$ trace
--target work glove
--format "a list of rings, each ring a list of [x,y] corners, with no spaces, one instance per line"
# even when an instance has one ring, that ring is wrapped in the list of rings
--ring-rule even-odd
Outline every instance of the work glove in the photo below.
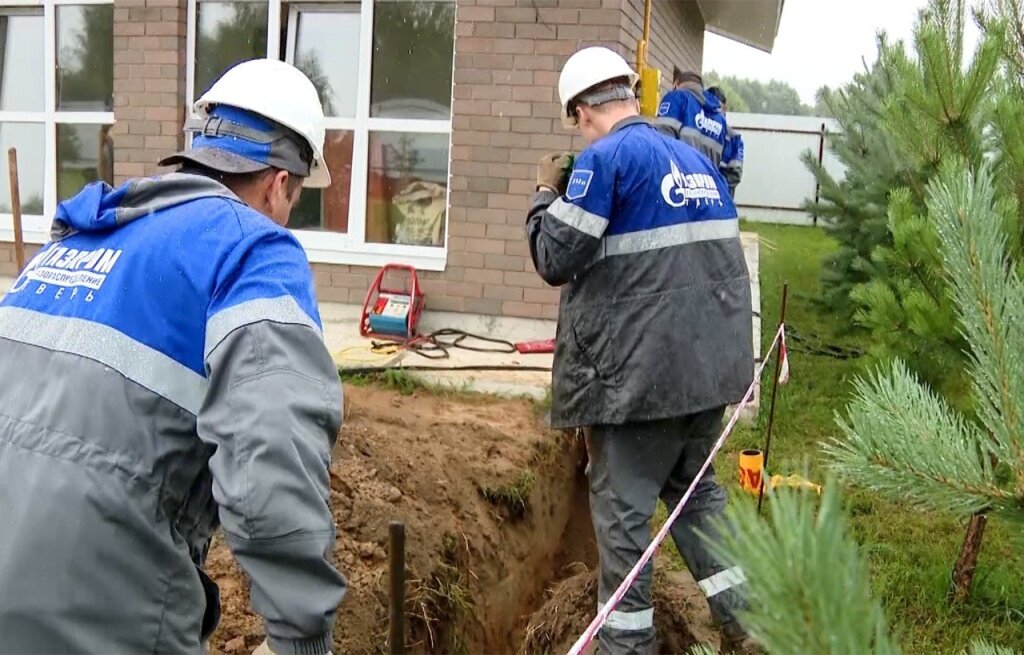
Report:
[[[544,188],[555,192],[561,195],[565,193],[568,179],[572,166],[573,156],[567,152],[548,154],[541,158],[538,165],[537,180],[537,188]]]
[[[276,655],[270,648],[267,640],[266,639],[253,651],[252,655]],[[330,650],[324,655],[331,655]]]

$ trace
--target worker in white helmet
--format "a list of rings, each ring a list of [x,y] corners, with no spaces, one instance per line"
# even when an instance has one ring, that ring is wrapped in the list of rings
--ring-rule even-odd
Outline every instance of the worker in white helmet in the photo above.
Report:
[[[751,382],[754,368],[750,282],[740,241],[737,217],[725,180],[709,160],[684,142],[664,136],[639,114],[634,89],[638,76],[617,53],[597,46],[576,52],[566,63],[558,80],[563,122],[578,129],[589,145],[572,163],[567,152],[542,158],[526,229],[534,265],[545,282],[562,288],[553,375],[552,425],[558,428],[589,426],[591,512],[600,555],[599,603],[605,603],[650,543],[650,521],[659,498],[673,508],[694,479],[720,433],[725,406],[740,400]],[[755,648],[735,619],[744,573],[715,559],[694,530],[716,535],[712,520],[722,516],[727,496],[708,469],[672,530],[673,539],[706,596],[731,652],[747,652]],[[654,652],[655,633],[648,567],[609,617],[599,635],[599,652],[611,655]]]
[[[57,207],[50,242],[33,258],[0,303],[0,375],[19,381],[0,396],[0,590],[0,653],[201,653],[220,616],[217,587],[202,570],[212,534],[220,524],[227,544],[251,582],[251,605],[263,617],[268,639],[259,649],[263,653],[318,655],[331,651],[333,619],[347,583],[328,559],[336,538],[329,501],[328,465],[341,422],[342,392],[337,371],[323,341],[310,267],[300,244],[285,227],[303,186],[326,187],[330,179],[323,157],[324,114],[313,83],[293,65],[256,59],[232,67],[195,103],[191,147],[163,161],[182,166],[180,172],[130,181],[116,189],[97,181]]]

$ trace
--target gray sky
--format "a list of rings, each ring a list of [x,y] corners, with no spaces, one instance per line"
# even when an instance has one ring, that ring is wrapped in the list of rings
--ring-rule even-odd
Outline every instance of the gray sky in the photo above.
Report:
[[[838,86],[850,80],[854,73],[863,70],[862,57],[870,63],[876,56],[875,39],[877,30],[885,30],[891,40],[902,39],[909,43],[918,10],[927,5],[927,0],[786,0],[773,52],[768,54],[710,33],[706,35],[704,53],[704,70],[767,81],[777,79],[787,82],[796,88],[805,104],[813,104],[815,91],[822,85]],[[968,17],[967,48],[972,51],[978,36],[977,28]],[[969,5],[974,6],[981,0],[970,0]]]

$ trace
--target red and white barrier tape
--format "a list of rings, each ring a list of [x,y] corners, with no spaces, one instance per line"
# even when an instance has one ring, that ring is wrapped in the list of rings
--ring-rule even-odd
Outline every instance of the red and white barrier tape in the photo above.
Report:
[[[756,370],[753,379],[742,401],[737,407],[698,473],[681,499],[657,533],[641,557],[570,650],[568,655],[581,655],[610,616],[668,534],[671,527],[682,511],[703,476],[722,447],[738,421],[741,412],[751,401],[762,374],[776,347],[784,337],[785,325],[781,323],[771,346]]]

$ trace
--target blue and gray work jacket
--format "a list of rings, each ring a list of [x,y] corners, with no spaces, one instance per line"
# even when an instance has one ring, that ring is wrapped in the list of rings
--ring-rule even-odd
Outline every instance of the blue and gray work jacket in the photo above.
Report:
[[[663,133],[681,139],[708,157],[717,168],[722,161],[727,139],[727,123],[716,97],[711,103],[702,86],[695,83],[686,83],[679,88],[668,92],[663,98],[658,110],[655,122]]]
[[[279,654],[328,652],[335,610],[346,590],[345,580],[328,560],[336,536],[329,504],[328,464],[341,421],[342,397],[338,374],[323,341],[308,261],[293,235],[246,205],[220,183],[198,175],[178,173],[129,183],[117,189],[96,182],[57,208],[51,242],[42,247],[0,302],[0,378],[6,381],[0,409],[0,651],[23,653],[200,653],[201,638],[216,625],[217,590],[201,570],[212,532],[221,523],[229,547],[250,580],[252,608],[264,618],[271,646]]]
[[[752,379],[754,365],[750,281],[740,239],[736,211],[718,168],[686,144],[662,134],[646,120],[638,117],[623,121],[578,156],[563,196],[542,189],[534,196],[526,226],[533,262],[544,281],[562,288],[554,359],[552,424],[556,427],[620,424],[678,417],[740,401]]]

